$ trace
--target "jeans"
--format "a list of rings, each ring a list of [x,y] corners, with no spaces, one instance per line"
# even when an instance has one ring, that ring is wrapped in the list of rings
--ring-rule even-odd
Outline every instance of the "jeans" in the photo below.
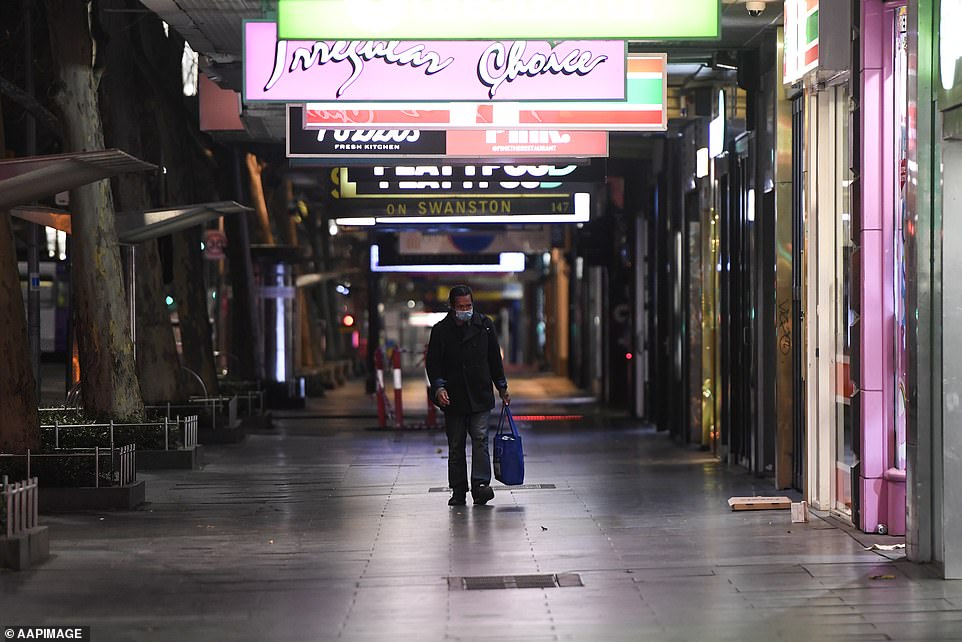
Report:
[[[467,466],[465,449],[467,435],[470,434],[472,443],[472,455],[471,488],[475,490],[478,486],[491,484],[491,463],[488,444],[488,426],[490,411],[484,411],[465,415],[445,414],[445,421],[449,449],[448,470],[449,486],[456,495],[466,495],[468,490]]]

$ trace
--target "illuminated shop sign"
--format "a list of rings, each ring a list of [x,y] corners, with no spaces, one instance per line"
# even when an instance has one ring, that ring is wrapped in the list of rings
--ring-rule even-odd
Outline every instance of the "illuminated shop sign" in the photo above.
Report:
[[[280,37],[286,39],[416,40],[571,39],[678,39],[719,38],[720,0],[574,0],[383,0],[278,0],[277,12]]]
[[[447,152],[448,156],[473,157],[608,157],[608,131],[522,130],[490,130],[447,130]]]
[[[528,130],[461,130],[373,129],[307,130],[303,128],[303,107],[299,105],[288,105],[287,156],[293,158],[339,159],[348,157],[365,158],[434,158],[440,156],[468,158],[499,158],[606,157],[608,153],[608,133],[602,131]]]
[[[588,222],[590,215],[590,193],[584,192],[570,195],[556,195],[550,198],[538,197],[508,197],[481,195],[470,197],[432,198],[354,199],[338,202],[338,216],[334,222],[339,226],[359,226],[429,224],[513,224]]]
[[[490,129],[648,131],[664,131],[667,127],[666,94],[666,54],[630,54],[627,61],[626,90],[627,99],[623,101],[534,103],[373,103],[307,103],[304,120],[304,128],[346,129],[351,128],[392,129]]]
[[[465,181],[461,182],[430,180],[406,180],[408,181],[354,182],[350,183],[351,195],[343,196],[345,184],[341,184],[342,198],[390,198],[410,195],[414,196],[437,195],[464,196],[468,194],[521,195],[542,195],[546,197],[553,196],[561,193],[568,194],[579,190],[584,191],[592,189],[592,184],[542,181]]]
[[[370,198],[390,199],[399,197],[443,195],[462,197],[471,197],[478,193],[510,197],[523,194],[528,197],[554,198],[560,193],[568,194],[592,189],[592,183],[563,179],[592,177],[599,184],[603,176],[598,162],[594,167],[573,165],[565,166],[540,165],[526,166],[473,165],[465,166],[365,167],[340,168],[337,174],[338,196],[343,199]]]
[[[951,90],[962,82],[962,40],[959,36],[958,31],[959,25],[962,25],[962,0],[941,0],[940,29],[940,40],[941,82],[943,89],[947,91]]]
[[[808,72],[818,67],[819,63],[819,0],[784,0],[784,31],[783,82],[789,84],[797,81]]]
[[[331,41],[277,40],[275,22],[249,21],[244,23],[244,99],[248,101],[486,101],[625,100],[626,46],[624,41],[596,40],[549,42],[539,41],[373,41],[341,40]]]
[[[409,258],[411,262],[404,264],[400,263],[382,264],[379,245],[372,245],[370,254],[371,270],[375,272],[410,273],[483,273],[523,272],[525,268],[525,254],[518,252],[502,252],[492,257],[479,256],[473,261],[466,261],[464,256],[457,257],[457,262],[440,262],[444,257],[435,256],[426,258],[422,261],[415,262]],[[446,314],[442,313],[434,322],[435,323]],[[498,259],[495,263],[492,259]]]
[[[361,167],[352,167],[347,170],[347,175],[351,181],[360,182],[422,180],[442,180],[458,182],[471,181],[528,181],[535,180],[550,181],[595,182],[605,180],[605,163],[603,159],[597,159],[590,162],[528,165],[500,164],[438,165],[434,164]]]

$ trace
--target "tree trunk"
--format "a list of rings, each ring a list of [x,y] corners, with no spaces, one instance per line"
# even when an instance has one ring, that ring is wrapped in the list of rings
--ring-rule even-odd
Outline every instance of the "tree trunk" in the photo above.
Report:
[[[258,242],[270,245],[275,244],[271,228],[262,179],[262,172],[263,166],[254,154],[248,153],[245,158],[249,176],[251,197],[257,222]]]
[[[148,79],[147,98],[158,124],[156,128],[160,135],[161,158],[166,170],[158,204],[176,206],[218,200],[210,159],[210,141],[197,130],[197,116],[186,106],[183,92],[181,58],[185,43],[172,29],[167,37],[151,17],[150,21],[138,19],[132,37],[140,46],[131,53],[142,77]],[[202,228],[198,226],[172,236],[174,251],[174,296],[177,306],[184,365],[201,377],[210,395],[218,393],[217,373],[208,311],[204,267],[201,251]],[[188,374],[185,378],[189,390],[200,393],[200,386]]]
[[[230,264],[230,270],[232,297],[231,302],[231,353],[236,356],[231,373],[234,378],[256,381],[264,379],[264,337],[257,308],[257,298],[254,293],[255,282],[250,251],[249,219],[246,213],[225,217],[225,230],[228,240],[227,253]],[[240,161],[239,153],[235,151],[232,155],[235,199],[240,202],[244,202]]]
[[[201,241],[201,229],[197,227],[173,235],[174,275],[174,288],[178,319],[191,318],[191,323],[180,323],[182,350],[185,365],[203,379],[208,395],[216,395],[218,391],[217,373],[213,357],[213,345],[208,311],[203,262],[199,249]]]
[[[144,401],[150,403],[183,400],[188,397],[185,379],[177,349],[169,311],[166,305],[166,289],[163,284],[161,259],[156,240],[152,240],[138,245],[136,256],[137,287],[136,294],[137,316],[137,364]]]
[[[129,320],[115,222],[113,201],[108,180],[104,180],[72,190],[70,195],[73,238],[72,282],[82,376],[82,394],[86,410],[97,416],[125,419],[142,418],[144,409],[134,362]],[[82,0],[51,0],[47,3],[50,37],[60,81],[55,100],[61,112],[65,133],[65,149],[71,151],[103,150],[103,136],[97,96],[97,80],[93,67],[93,46],[89,26],[89,2]]]
[[[4,329],[0,334],[0,363],[4,364],[0,377],[0,452],[22,454],[29,450],[37,450],[40,445],[35,376],[32,370],[23,299],[16,256],[15,244],[9,212],[0,211],[0,328]],[[5,149],[2,109],[0,109],[0,150]]]
[[[146,98],[150,93],[131,53],[141,47],[140,39],[132,39],[134,22],[144,19],[140,14],[132,14],[122,10],[131,8],[126,0],[109,0],[101,3],[101,10],[115,9],[104,13],[104,26],[111,39],[105,50],[106,66],[102,81],[101,101],[105,138],[109,146],[120,148],[140,158],[159,158],[161,142],[158,133],[161,129],[154,110],[149,109]],[[148,404],[187,398],[183,383],[183,375],[169,312],[165,303],[166,291],[163,280],[163,269],[156,241],[150,240],[136,245],[136,363],[143,397]],[[124,174],[113,180],[116,201],[120,211],[135,211],[149,209],[152,205],[150,180],[145,174]]]

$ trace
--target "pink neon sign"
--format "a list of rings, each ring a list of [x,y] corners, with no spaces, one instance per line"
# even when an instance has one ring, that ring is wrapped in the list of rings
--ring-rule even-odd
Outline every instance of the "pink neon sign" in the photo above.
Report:
[[[580,101],[625,99],[626,50],[624,41],[565,41],[553,45],[543,41],[278,41],[275,22],[251,21],[244,24],[244,99],[248,101],[315,102],[418,101]]]
[[[448,156],[481,157],[511,156],[516,157],[581,156],[592,156],[603,157],[608,155],[608,132],[588,131],[507,130],[448,130],[446,134],[447,152]]]

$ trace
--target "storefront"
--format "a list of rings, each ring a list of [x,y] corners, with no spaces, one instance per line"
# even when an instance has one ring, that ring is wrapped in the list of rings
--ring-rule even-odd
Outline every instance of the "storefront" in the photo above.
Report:
[[[906,543],[909,560],[934,563],[947,579],[962,579],[962,492],[962,405],[962,355],[956,347],[962,340],[962,281],[955,276],[962,270],[962,104],[962,43],[957,32],[962,16],[962,0],[912,0],[908,14],[909,68],[907,216],[905,220],[907,400],[906,427],[906,454],[908,483]]]
[[[820,3],[815,0],[794,0],[785,3],[784,79],[792,102],[790,126],[787,117],[779,119],[779,133],[790,133],[792,141],[791,212],[792,221],[791,262],[783,259],[778,272],[792,271],[792,300],[782,302],[786,357],[790,356],[794,371],[791,393],[794,405],[790,435],[794,436],[791,453],[780,452],[781,484],[788,484],[787,463],[793,461],[791,484],[803,489],[811,505],[857,521],[860,493],[853,481],[859,474],[859,430],[866,405],[856,378],[861,362],[859,348],[866,320],[872,329],[879,325],[875,316],[869,319],[863,313],[865,280],[859,279],[866,264],[863,241],[867,222],[857,218],[857,188],[852,151],[858,148],[859,135],[853,110],[859,77],[852,72],[851,19],[848,3]],[[872,266],[882,258],[872,247]],[[869,353],[875,358],[881,351],[874,347]]]
[[[857,144],[858,154],[854,160],[855,201],[852,233],[856,248],[852,269],[859,287],[854,293],[853,358],[852,464],[847,471],[851,480],[851,516],[854,524],[867,532],[905,533],[906,428],[906,310],[905,227],[909,129],[908,117],[909,51],[906,4],[867,0],[861,6],[858,75]],[[846,467],[839,461],[840,485]]]

